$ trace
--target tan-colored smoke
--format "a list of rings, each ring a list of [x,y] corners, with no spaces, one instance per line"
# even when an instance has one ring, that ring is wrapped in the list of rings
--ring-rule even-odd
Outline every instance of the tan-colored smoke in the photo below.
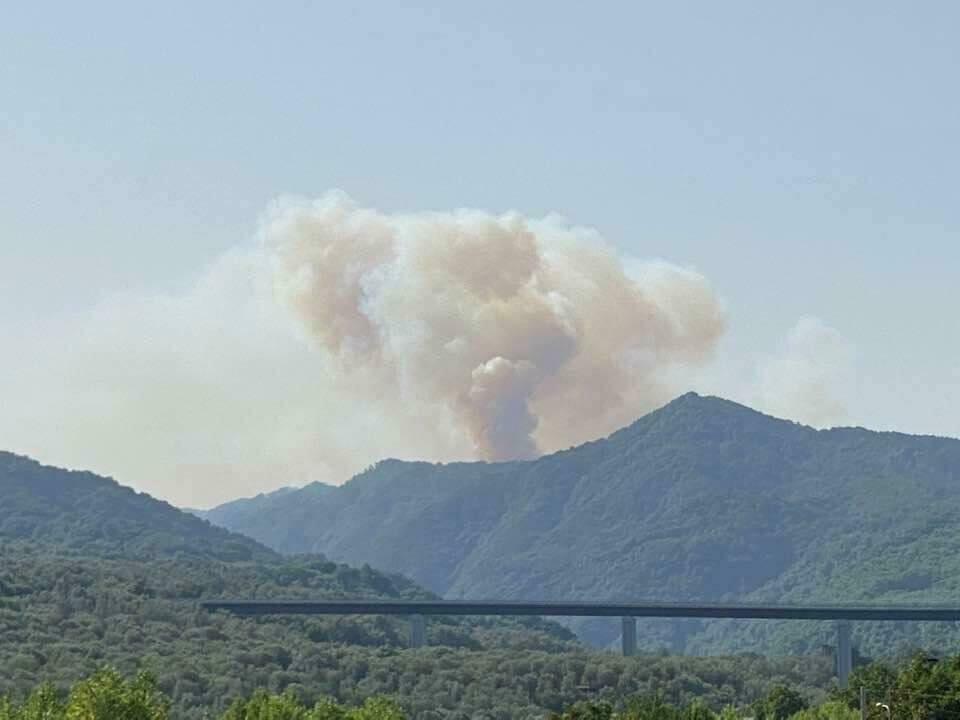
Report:
[[[628,272],[614,250],[592,231],[572,226],[557,217],[533,221],[517,214],[494,215],[477,211],[391,215],[359,207],[342,193],[330,193],[316,200],[278,202],[266,215],[261,230],[278,300],[293,311],[316,346],[345,378],[361,379],[372,397],[388,397],[422,418],[431,406],[468,434],[478,457],[494,460],[524,458],[606,434],[663,400],[672,391],[663,385],[664,376],[680,365],[699,364],[708,358],[725,326],[721,304],[702,275],[663,263],[645,264]]]

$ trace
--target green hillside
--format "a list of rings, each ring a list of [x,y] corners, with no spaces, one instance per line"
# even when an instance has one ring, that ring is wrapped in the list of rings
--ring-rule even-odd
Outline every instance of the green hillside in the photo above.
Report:
[[[400,618],[242,618],[208,614],[196,605],[200,598],[424,598],[435,597],[403,577],[331,562],[322,556],[283,557],[252,540],[230,532],[96,475],[64,471],[5,453],[0,456],[0,668],[0,693],[21,693],[41,682],[53,681],[63,688],[107,663],[129,673],[146,668],[156,674],[163,690],[173,698],[178,717],[199,716],[201,707],[221,711],[231,700],[259,688],[298,690],[302,695],[367,696],[382,686],[373,678],[363,686],[364,668],[377,657],[395,674],[406,672],[411,657],[404,649],[409,628]],[[427,655],[441,648],[485,655],[490,652],[546,653],[576,649],[567,630],[543,621],[433,619],[429,626]]]
[[[688,394],[605,439],[529,462],[432,464],[384,461],[340,487],[317,485],[225,506],[207,513],[210,520],[254,537],[282,552],[320,551],[338,560],[399,572],[448,597],[550,599],[762,600],[786,603],[819,602],[953,603],[960,594],[960,536],[954,521],[960,514],[960,441],[854,429],[816,430],[767,416],[729,401]],[[806,624],[665,622],[642,623],[640,640],[648,646],[700,652],[732,650],[812,651],[831,638],[832,628]],[[955,648],[958,633],[946,627],[859,624],[854,637],[869,654],[892,652],[905,644]],[[603,643],[616,638],[613,623],[596,621],[579,626],[588,639]]]
[[[31,459],[5,452],[0,452],[0,538],[53,544],[85,554],[142,559],[165,557],[203,558],[227,561],[276,560],[276,553],[247,537],[223,530],[163,502],[119,484],[113,480],[85,472],[70,471],[45,466]]]

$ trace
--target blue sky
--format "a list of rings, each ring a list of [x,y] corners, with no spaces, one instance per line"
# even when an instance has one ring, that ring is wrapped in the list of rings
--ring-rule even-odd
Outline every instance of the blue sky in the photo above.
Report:
[[[848,392],[849,423],[960,436],[960,324],[956,318],[960,215],[957,199],[960,53],[956,40],[960,6],[951,2],[487,3],[288,2],[46,3],[11,4],[0,28],[0,321],[17,337],[62,325],[119,293],[178,293],[224,252],[250,241],[264,207],[280,194],[316,195],[340,187],[363,204],[391,212],[471,207],[539,216],[553,212],[597,229],[626,256],[664,258],[705,274],[728,308],[729,328],[704,387],[720,389],[777,346],[802,316],[814,316],[838,332],[854,349],[855,369]],[[0,365],[9,382],[19,370],[12,352]],[[26,445],[15,449],[54,453],[55,445]]]

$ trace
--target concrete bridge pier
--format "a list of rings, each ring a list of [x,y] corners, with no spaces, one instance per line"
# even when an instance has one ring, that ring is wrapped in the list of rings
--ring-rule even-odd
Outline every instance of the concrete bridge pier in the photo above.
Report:
[[[636,653],[637,642],[636,637],[636,619],[633,617],[622,617],[622,623],[621,642],[623,655],[627,657],[634,656]]]
[[[426,642],[426,621],[424,616],[419,614],[411,614],[410,619],[409,648],[420,648],[425,646]]]
[[[842,620],[836,623],[837,636],[836,657],[836,669],[839,686],[843,689],[847,687],[850,675],[852,671],[853,658],[852,647],[852,624],[850,621]]]

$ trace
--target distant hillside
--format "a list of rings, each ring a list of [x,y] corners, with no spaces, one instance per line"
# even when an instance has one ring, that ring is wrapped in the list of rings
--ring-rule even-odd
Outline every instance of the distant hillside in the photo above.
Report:
[[[297,492],[297,488],[285,487],[272,492],[260,494],[254,497],[237,499],[218,506],[212,510],[190,510],[193,514],[218,526],[223,526],[214,517],[230,516],[233,522],[243,525],[254,522],[257,516],[261,514],[265,509],[283,506],[285,496],[291,493]],[[307,545],[307,539],[297,534],[297,529],[291,526],[290,533],[285,542],[290,547]],[[309,486],[312,495],[324,492],[329,486],[319,483],[315,483]]]
[[[954,601],[960,596],[960,486],[960,441],[853,429],[820,431],[770,417],[728,401],[688,394],[605,439],[529,462],[430,464],[386,460],[340,487],[318,485],[209,511],[210,520],[254,537],[282,552],[318,551],[338,560],[399,572],[448,597],[550,599],[554,598],[878,602],[919,603]],[[830,628],[815,630],[804,624],[751,623],[643,622],[640,637],[647,645],[689,650],[810,650],[830,638]],[[875,624],[858,626],[856,639],[870,652],[888,652],[905,642],[939,646],[957,639],[953,629],[929,626],[908,629]],[[609,621],[580,627],[595,642],[614,640]]]
[[[180,556],[201,557],[226,561],[276,559],[276,553],[250,538],[220,528],[151,497],[89,472],[70,471],[43,465],[31,459],[0,451],[0,539],[23,540],[59,545],[85,554],[143,559],[147,558]]]
[[[294,492],[298,489],[294,487],[282,487],[271,492],[259,494],[251,498],[242,498],[227,502],[216,507],[217,511],[221,513],[229,513],[235,516],[241,516],[247,507],[254,509],[267,504],[288,493]],[[208,519],[211,510],[204,509],[182,508],[181,509],[203,519]]]

